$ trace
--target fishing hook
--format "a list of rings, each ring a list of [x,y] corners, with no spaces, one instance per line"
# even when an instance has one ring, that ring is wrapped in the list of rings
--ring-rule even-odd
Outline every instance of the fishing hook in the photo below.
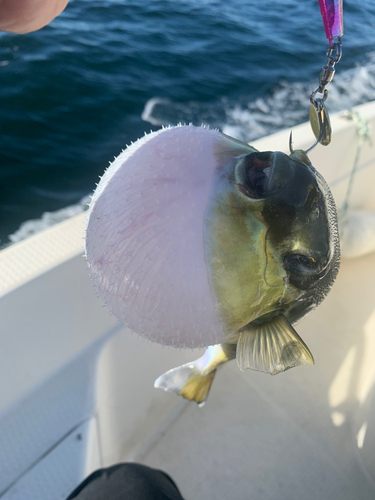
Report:
[[[289,146],[290,154],[292,154],[296,151],[293,148],[292,131],[290,132],[289,141]],[[319,142],[319,137],[309,148],[303,151],[306,154],[310,152]]]

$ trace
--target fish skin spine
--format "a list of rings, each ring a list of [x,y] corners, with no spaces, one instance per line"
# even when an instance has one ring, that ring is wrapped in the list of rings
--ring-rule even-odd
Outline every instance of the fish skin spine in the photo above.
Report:
[[[211,290],[207,273],[203,238],[205,212],[210,194],[213,174],[217,165],[213,152],[214,144],[221,136],[220,132],[201,127],[182,126],[163,130],[139,140],[122,153],[109,168],[98,185],[90,207],[86,232],[86,255],[91,276],[104,302],[114,315],[134,332],[154,342],[177,347],[205,347],[222,341],[228,333],[220,316]]]

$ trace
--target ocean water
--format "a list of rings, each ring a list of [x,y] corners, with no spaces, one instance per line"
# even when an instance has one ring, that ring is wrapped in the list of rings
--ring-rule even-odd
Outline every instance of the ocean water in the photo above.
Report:
[[[207,124],[237,138],[248,141],[308,119],[310,92],[317,87],[319,71],[325,62],[326,41],[317,0],[229,0],[146,0],[142,2],[131,0],[71,0],[66,11],[48,26],[38,32],[25,35],[0,33],[0,245],[7,245],[84,209],[88,195],[110,161],[128,144],[147,132],[168,124],[186,123]],[[337,68],[327,104],[331,112],[375,99],[375,2],[371,0],[344,0],[344,20],[343,57]]]

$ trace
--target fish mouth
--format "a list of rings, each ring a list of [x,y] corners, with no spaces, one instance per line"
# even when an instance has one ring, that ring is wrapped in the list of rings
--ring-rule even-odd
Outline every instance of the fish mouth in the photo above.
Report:
[[[243,156],[236,166],[235,175],[235,185],[240,193],[253,201],[260,200],[265,200],[281,192],[292,183],[296,182],[295,178],[296,168],[308,171],[317,181],[319,178],[318,174],[311,164],[305,163],[298,158],[291,157],[279,151],[266,151],[264,152],[253,152]]]
[[[275,156],[278,153],[268,152],[254,152],[244,156],[238,165],[235,174],[235,183],[238,191],[251,200],[259,200],[267,198],[273,194],[274,188],[272,185],[271,179],[275,168]]]

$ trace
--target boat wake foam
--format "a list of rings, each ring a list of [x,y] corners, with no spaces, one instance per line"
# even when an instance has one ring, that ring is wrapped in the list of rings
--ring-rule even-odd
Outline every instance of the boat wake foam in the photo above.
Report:
[[[52,226],[65,220],[81,213],[87,209],[91,198],[87,195],[80,200],[78,204],[71,205],[59,210],[51,212],[45,212],[40,219],[33,219],[23,222],[15,232],[8,237],[11,243],[16,243],[47,229]]]
[[[175,125],[179,123],[192,123],[197,126],[203,124],[221,129],[224,133],[243,141],[251,141],[272,133],[284,128],[291,127],[308,120],[309,109],[308,98],[317,85],[318,80],[307,83],[296,82],[292,84],[285,82],[280,82],[279,86],[270,94],[249,102],[244,99],[240,102],[233,102],[224,98],[215,103],[207,103],[193,102],[183,103],[175,102],[169,99],[154,97],[146,102],[142,115],[142,119],[154,125]],[[339,71],[329,88],[329,98],[327,105],[331,114],[375,99],[375,51],[367,55],[367,63],[363,66],[359,66],[343,71]]]

